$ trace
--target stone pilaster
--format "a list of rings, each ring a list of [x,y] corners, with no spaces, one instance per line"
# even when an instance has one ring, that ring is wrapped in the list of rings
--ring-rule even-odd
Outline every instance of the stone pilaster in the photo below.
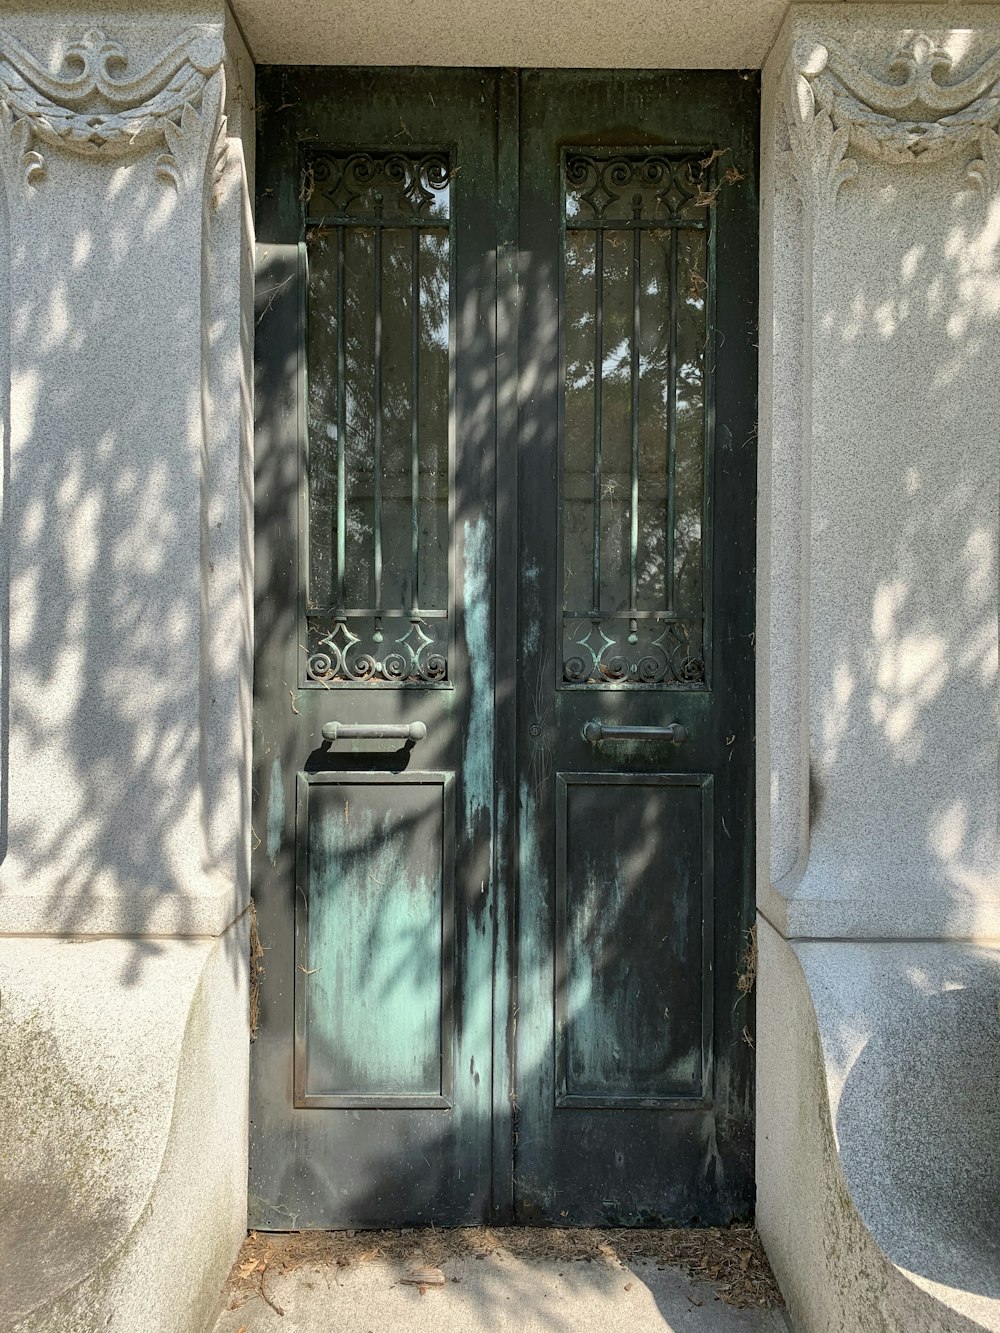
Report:
[[[97,14],[85,6],[6,8],[0,19],[0,403],[3,409],[3,539],[0,582],[0,1326],[16,1333],[85,1333],[98,1328],[186,1333],[206,1327],[245,1229],[248,1059],[247,938],[252,550],[250,359],[252,340],[252,228],[240,124],[253,100],[253,66],[226,12],[154,1],[143,11],[112,1]]]
[[[230,139],[226,110],[225,19],[220,13],[171,18],[160,9],[144,20],[80,13],[55,20],[9,11],[0,25],[0,162],[6,205],[5,271],[0,275],[10,334],[4,523],[9,609],[3,668],[0,930],[48,933],[218,934],[247,902],[246,760],[249,669],[249,551],[246,329],[240,327],[241,285],[249,287],[246,191],[239,142]]]
[[[998,1111],[994,1088],[1000,1073],[995,1007],[1000,979],[1000,891],[997,837],[998,425],[1000,421],[1000,7],[897,5],[794,5],[764,72],[762,168],[761,397],[758,581],[758,725],[757,1222],[797,1329],[971,1330],[1000,1328],[995,1282]]]
[[[987,8],[851,8],[796,7],[769,65],[765,93],[762,467],[760,673],[765,726],[760,733],[762,907],[789,936],[1000,937],[997,826],[997,422],[1000,418],[1000,137],[1000,10]]]

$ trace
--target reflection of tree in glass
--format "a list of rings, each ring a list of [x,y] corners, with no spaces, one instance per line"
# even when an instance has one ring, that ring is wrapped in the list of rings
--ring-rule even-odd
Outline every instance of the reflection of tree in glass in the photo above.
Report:
[[[310,602],[329,606],[336,600],[337,438],[343,416],[346,475],[346,605],[360,607],[374,605],[376,392],[381,391],[382,606],[409,610],[411,595],[411,443],[414,423],[413,332],[414,273],[417,278],[417,422],[419,474],[420,604],[425,607],[447,609],[448,520],[449,240],[446,227],[419,228],[414,255],[413,228],[385,226],[377,240],[374,226],[351,226],[344,229],[343,342],[338,324],[338,228],[314,228],[309,235],[309,325],[310,507]],[[380,376],[376,379],[376,315],[380,312]],[[376,302],[376,250],[380,247],[381,300]],[[343,350],[344,384],[340,384],[337,355]]]
[[[646,611],[667,607],[667,560],[671,305],[669,230],[643,232],[640,262],[638,606]],[[628,608],[629,582],[632,398],[633,234],[621,230],[605,232],[603,248],[603,353],[601,369],[601,608],[620,612]],[[588,608],[592,600],[594,504],[593,500],[596,327],[596,243],[593,231],[568,232],[566,245],[565,548],[564,590],[568,607]],[[676,325],[677,382],[676,389],[675,505],[673,551],[676,610],[701,611],[701,544],[704,492],[704,351],[706,339],[705,232],[679,232],[678,241]]]

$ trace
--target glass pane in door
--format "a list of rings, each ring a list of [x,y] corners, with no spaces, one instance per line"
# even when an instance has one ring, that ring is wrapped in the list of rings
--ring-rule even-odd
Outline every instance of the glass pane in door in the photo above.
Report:
[[[711,203],[706,161],[695,157],[572,150],[564,154],[564,321],[562,514],[563,615],[562,686],[603,685],[704,687],[706,680],[705,570],[708,558],[705,528],[710,431],[706,357],[711,312]]]
[[[304,166],[303,191],[309,214],[305,230],[308,255],[308,532],[306,684],[431,685],[447,682],[449,633],[449,486],[451,170],[447,153],[334,153],[312,153]]]

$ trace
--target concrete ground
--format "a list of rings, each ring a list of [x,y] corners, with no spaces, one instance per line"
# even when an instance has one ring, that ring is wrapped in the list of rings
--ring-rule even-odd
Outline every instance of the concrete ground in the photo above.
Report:
[[[439,1261],[433,1266],[418,1247],[383,1255],[372,1245],[351,1257],[301,1254],[290,1262],[280,1248],[269,1250],[277,1238],[268,1238],[263,1271],[260,1266],[261,1247],[244,1251],[225,1295],[226,1306],[215,1327],[215,1333],[726,1333],[789,1333],[781,1308],[740,1308],[720,1298],[734,1284],[694,1276],[655,1257],[623,1257],[607,1250],[593,1258],[566,1257],[550,1252],[538,1257],[500,1245],[486,1252],[429,1253]],[[428,1276],[444,1285],[411,1286],[405,1279]],[[708,1271],[720,1271],[714,1260]]]

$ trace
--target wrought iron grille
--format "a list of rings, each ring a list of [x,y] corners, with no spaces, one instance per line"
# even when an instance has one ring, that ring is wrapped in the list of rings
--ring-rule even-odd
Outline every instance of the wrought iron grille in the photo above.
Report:
[[[563,602],[562,682],[566,687],[602,685],[704,687],[706,680],[707,532],[711,442],[710,391],[706,353],[712,317],[711,160],[703,156],[575,150],[563,154],[564,187],[562,468],[561,475]]]
[[[447,152],[319,152],[304,161],[302,190],[309,269],[307,308],[309,424],[306,601],[306,684],[436,685],[447,683],[450,616],[449,438],[451,307],[451,169]]]

